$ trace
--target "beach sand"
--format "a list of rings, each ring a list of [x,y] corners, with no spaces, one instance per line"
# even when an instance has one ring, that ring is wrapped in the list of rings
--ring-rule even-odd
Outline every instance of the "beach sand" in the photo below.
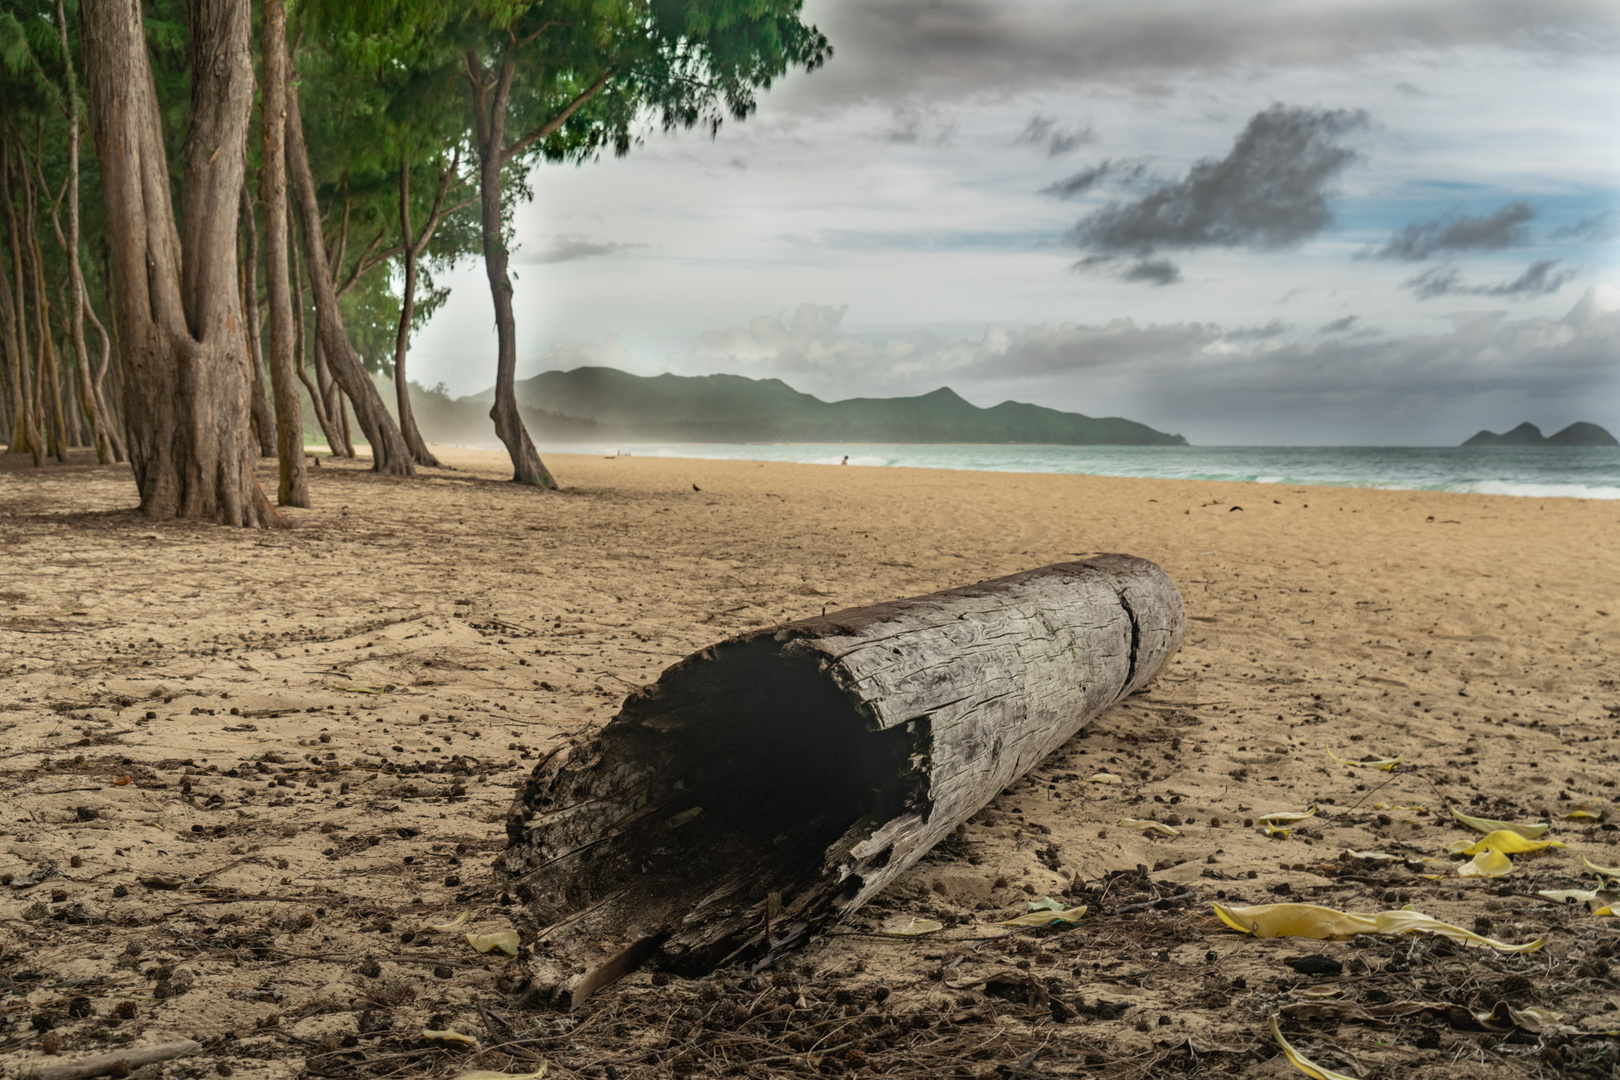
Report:
[[[1471,1076],[1612,1075],[1619,1025],[1618,922],[1535,894],[1595,884],[1579,860],[1620,865],[1613,802],[1620,773],[1620,503],[1264,485],[620,457],[547,456],[566,493],[514,489],[500,454],[440,449],[454,467],[407,483],[326,458],[310,473],[315,509],[284,511],[295,529],[260,533],[140,519],[127,469],[80,464],[35,471],[8,457],[0,471],[0,881],[0,1050],[8,1073],[110,1050],[194,1037],[204,1048],[142,1076],[451,1075],[464,1066],[573,1076],[1144,1076],[1203,1070],[1250,1078],[1293,1075],[1266,1029],[1279,1009],[1294,1046],[1327,1065],[1395,1077],[1448,1067]],[[1181,587],[1189,616],[1187,641],[1153,687],[1102,716],[844,926],[772,971],[691,981],[638,972],[564,1018],[516,1009],[495,988],[503,962],[473,953],[460,936],[508,924],[492,874],[513,792],[549,745],[606,722],[626,692],[693,651],[745,629],[981,580],[1100,551],[1155,560]],[[1211,903],[1305,902],[1369,913],[1405,906],[1511,943],[1549,936],[1542,952],[1509,955],[1429,937],[1320,941],[1244,937],[1211,914]],[[1447,845],[1476,835],[1450,820],[1447,803],[1498,819],[1550,820],[1565,849],[1515,857],[1511,877],[1457,878]],[[1090,909],[1076,930],[1008,935],[995,925],[1044,895]],[[1563,1014],[1539,1034],[1479,1018],[1500,1002]],[[1257,818],[1318,807],[1285,838],[1268,838]],[[1298,975],[1290,962],[1319,953],[1344,965],[1339,976]],[[915,916],[947,924],[929,939],[882,936]],[[1157,838],[1118,826],[1121,818],[1158,819],[1181,834]],[[485,1050],[423,1040],[427,1028],[477,1036]],[[1394,773],[1335,762],[1340,758],[1403,758]],[[1368,1015],[1397,1002],[1430,1003],[1395,1020]],[[467,910],[470,921],[448,933],[423,930]]]

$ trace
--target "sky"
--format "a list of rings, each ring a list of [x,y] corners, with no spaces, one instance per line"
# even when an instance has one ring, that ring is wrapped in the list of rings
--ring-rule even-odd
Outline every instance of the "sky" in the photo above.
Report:
[[[1614,0],[1230,0],[806,0],[804,15],[831,39],[835,55],[823,69],[781,78],[749,119],[709,133],[648,131],[629,156],[535,169],[532,200],[514,212],[518,376],[597,363],[635,372],[773,377],[825,399],[919,394],[947,385],[979,406],[1015,399],[1095,416],[1123,415],[1204,445],[1444,445],[1529,420],[1549,433],[1580,419],[1620,432],[1620,14]],[[453,295],[412,343],[412,378],[468,395],[493,384],[494,319],[481,263],[436,274]]]

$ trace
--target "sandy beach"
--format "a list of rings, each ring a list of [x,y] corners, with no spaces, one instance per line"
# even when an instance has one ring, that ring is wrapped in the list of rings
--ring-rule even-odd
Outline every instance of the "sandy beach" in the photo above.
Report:
[[[1620,1056],[1620,923],[1537,892],[1594,887],[1581,861],[1619,865],[1620,503],[1397,491],[626,457],[546,456],[565,493],[515,489],[502,454],[435,448],[453,468],[398,482],[327,457],[310,473],[315,509],[283,511],[293,528],[260,533],[140,519],[127,469],[80,464],[34,471],[12,457],[0,463],[0,923],[0,1050],[7,1075],[123,1048],[194,1038],[200,1048],[140,1076],[451,1076],[468,1067],[560,1077],[771,1076],[1296,1076],[1266,1029],[1280,1009],[1296,1048],[1375,1076],[1610,1076]],[[514,1009],[496,987],[504,961],[473,953],[461,936],[509,924],[492,872],[513,792],[550,744],[608,721],[626,692],[689,653],[744,629],[949,587],[1101,552],[1127,552],[1159,563],[1181,588],[1190,620],[1186,642],[1154,687],[1111,711],[1003,795],[848,924],[773,970],[689,980],[638,972],[566,1017]],[[1439,938],[1257,939],[1229,930],[1211,911],[1213,904],[1303,902],[1370,914],[1406,906],[1510,944],[1549,938],[1538,953],[1505,953]],[[1563,848],[1514,857],[1509,877],[1458,877],[1448,844],[1479,838],[1448,815],[1447,803],[1486,818],[1548,822]],[[1043,896],[1090,908],[1076,929],[1012,934],[996,925]],[[1267,836],[1260,815],[1315,808],[1287,837]],[[926,939],[883,936],[916,916],[946,924]],[[1317,954],[1341,965],[1337,975],[1301,975],[1291,964]],[[1121,819],[1156,819],[1179,836],[1121,828]],[[1339,759],[1403,759],[1397,771],[1350,766]]]

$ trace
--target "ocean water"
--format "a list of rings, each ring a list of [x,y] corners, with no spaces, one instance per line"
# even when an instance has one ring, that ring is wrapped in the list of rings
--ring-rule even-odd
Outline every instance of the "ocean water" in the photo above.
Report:
[[[1620,499],[1620,448],[1550,447],[1173,447],[869,444],[713,444],[647,443],[595,447],[554,447],[556,451],[696,458],[838,464],[847,454],[851,466],[1077,474],[1483,493],[1546,498]]]

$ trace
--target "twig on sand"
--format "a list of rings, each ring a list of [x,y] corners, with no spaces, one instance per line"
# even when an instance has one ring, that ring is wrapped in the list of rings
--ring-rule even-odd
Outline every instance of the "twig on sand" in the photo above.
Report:
[[[200,1044],[190,1039],[99,1055],[60,1065],[45,1066],[23,1073],[30,1080],[79,1080],[104,1075],[117,1070],[121,1064],[131,1069],[186,1056],[202,1049]]]

